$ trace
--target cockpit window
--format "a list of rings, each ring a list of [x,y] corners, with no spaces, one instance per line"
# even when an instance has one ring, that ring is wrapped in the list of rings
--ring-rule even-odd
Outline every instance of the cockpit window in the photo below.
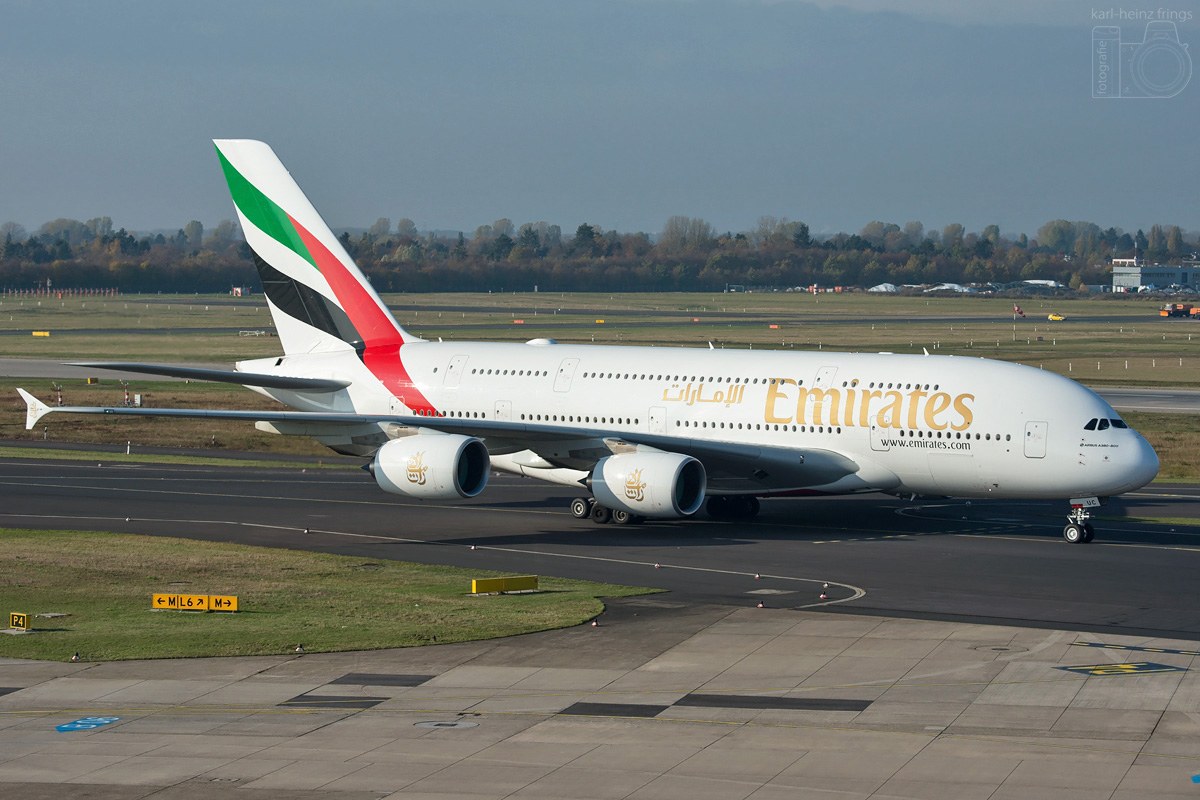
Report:
[[[1084,427],[1085,430],[1095,430],[1098,422],[1098,420],[1093,417]]]
[[[1109,419],[1100,419],[1098,424],[1097,429],[1101,431],[1106,430],[1110,427]]]
[[[1127,429],[1129,426],[1122,419],[1113,419],[1109,420],[1114,428],[1123,429]]]

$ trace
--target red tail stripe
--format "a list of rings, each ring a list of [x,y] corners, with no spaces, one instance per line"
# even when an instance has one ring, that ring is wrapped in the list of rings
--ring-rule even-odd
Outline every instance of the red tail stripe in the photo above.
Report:
[[[329,284],[339,302],[363,337],[367,347],[395,344],[402,344],[403,339],[392,318],[380,306],[375,299],[348,270],[345,265],[314,236],[289,215],[289,219],[296,229],[323,276]]]
[[[436,415],[436,409],[414,384],[402,362],[399,351],[403,339],[393,320],[374,298],[349,271],[344,264],[304,227],[289,215],[289,218],[339,302],[364,340],[363,362],[368,369],[386,388],[407,407],[415,411]]]
[[[414,384],[404,366],[400,356],[399,347],[388,346],[377,348],[367,348],[363,354],[363,361],[368,370],[380,380],[388,390],[406,406],[415,411],[428,415],[438,415],[436,409]]]

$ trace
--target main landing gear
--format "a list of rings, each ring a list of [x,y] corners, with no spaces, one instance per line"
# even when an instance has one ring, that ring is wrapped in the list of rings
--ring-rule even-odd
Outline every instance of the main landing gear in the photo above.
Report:
[[[738,495],[734,496],[711,496],[706,503],[706,510],[710,517],[717,519],[752,519],[759,513],[760,503],[756,497],[745,495]]]
[[[1063,536],[1066,541],[1071,544],[1090,543],[1094,538],[1095,533],[1094,528],[1088,520],[1090,513],[1083,508],[1073,508],[1068,517],[1069,523],[1063,528]]]
[[[622,509],[610,509],[597,503],[592,498],[578,497],[571,502],[570,509],[571,515],[578,519],[591,518],[596,524],[606,524],[610,522],[625,525],[639,525],[646,521],[646,517],[630,513]]]

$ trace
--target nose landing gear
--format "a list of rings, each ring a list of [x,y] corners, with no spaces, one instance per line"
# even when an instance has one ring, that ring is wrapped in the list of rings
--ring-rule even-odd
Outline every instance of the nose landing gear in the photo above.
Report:
[[[1087,521],[1090,517],[1090,513],[1081,506],[1073,508],[1068,517],[1069,523],[1063,528],[1063,536],[1066,541],[1071,544],[1090,543],[1094,538],[1095,532],[1091,523]]]

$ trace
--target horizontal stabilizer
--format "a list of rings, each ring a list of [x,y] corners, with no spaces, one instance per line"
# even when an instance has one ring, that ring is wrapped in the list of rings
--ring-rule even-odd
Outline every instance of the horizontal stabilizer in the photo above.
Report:
[[[31,430],[42,417],[52,409],[27,392],[26,390],[19,388],[17,390],[19,394],[26,403],[27,409],[26,429]]]
[[[348,387],[351,382],[340,380],[282,376],[247,372],[153,364],[122,362],[71,362],[69,366],[89,367],[99,369],[116,370],[196,380],[210,381],[288,390],[329,393]]]

